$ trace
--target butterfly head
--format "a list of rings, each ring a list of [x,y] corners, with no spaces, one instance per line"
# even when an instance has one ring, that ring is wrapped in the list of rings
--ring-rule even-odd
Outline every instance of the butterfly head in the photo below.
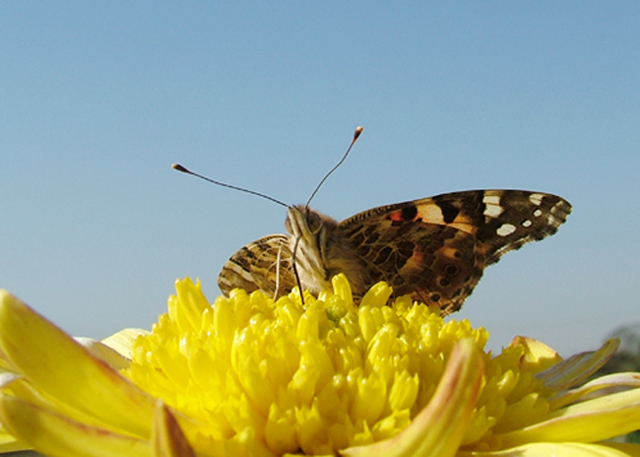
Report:
[[[288,208],[286,221],[285,222],[285,227],[289,233],[295,237],[305,238],[310,237],[314,237],[321,231],[323,226],[322,215],[305,205],[296,205]]]
[[[299,271],[300,277],[303,287],[313,292],[326,289],[329,281],[327,263],[327,241],[338,224],[335,220],[316,211],[305,205],[296,205],[288,208],[285,226],[288,232],[292,235],[289,240],[291,251],[294,255],[296,267]]]

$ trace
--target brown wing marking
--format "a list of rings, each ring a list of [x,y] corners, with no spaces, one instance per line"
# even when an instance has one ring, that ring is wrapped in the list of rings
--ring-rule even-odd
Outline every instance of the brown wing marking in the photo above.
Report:
[[[475,236],[451,226],[427,223],[409,218],[411,214],[406,212],[404,221],[388,212],[383,215],[379,215],[340,226],[341,233],[350,239],[358,256],[366,260],[367,276],[371,278],[372,282],[385,281],[394,288],[394,296],[410,294],[413,299],[440,307],[445,315],[460,308],[464,300],[471,292],[482,275],[484,255],[479,251]],[[354,290],[354,295],[359,296],[366,292],[366,287],[361,290]]]
[[[445,228],[441,232],[431,236],[427,239],[420,238],[415,241],[413,254],[392,280],[395,292],[398,296],[408,294],[415,300],[439,307],[443,316],[459,310],[464,301],[471,293],[483,274],[484,264],[484,256],[480,250],[474,237],[462,231],[449,228]]]
[[[505,252],[519,248],[526,243],[554,234],[569,214],[571,207],[569,203],[555,195],[520,190],[478,190],[450,193],[428,198],[375,208],[358,214],[340,223],[338,230],[351,242],[356,253],[367,261],[368,275],[374,282],[384,280],[394,287],[394,296],[410,294],[414,299],[439,306],[445,315],[459,309],[481,277],[485,267],[498,261]],[[356,294],[366,291],[354,290]]]
[[[362,212],[343,221],[339,224],[346,227],[382,218],[390,220],[395,224],[402,224],[408,222],[422,222],[430,224],[445,225],[470,234],[476,234],[479,225],[483,223],[483,200],[484,191],[466,191],[453,193],[390,205],[383,206]]]
[[[295,285],[295,279],[292,268],[291,257],[291,252],[288,247],[288,236],[281,234],[276,234],[263,237],[245,246],[235,253],[224,265],[218,278],[218,284],[223,294],[228,295],[234,288],[241,288],[249,292],[260,290],[271,296],[278,297],[290,292]]]
[[[481,225],[476,235],[479,241],[485,244],[484,249],[486,253],[486,266],[496,263],[506,252],[518,249],[527,243],[541,240],[556,233],[560,225],[564,223],[571,211],[571,206],[567,201],[556,195],[532,192],[518,191],[504,191],[499,196],[502,213],[496,218],[486,218],[485,223]]]

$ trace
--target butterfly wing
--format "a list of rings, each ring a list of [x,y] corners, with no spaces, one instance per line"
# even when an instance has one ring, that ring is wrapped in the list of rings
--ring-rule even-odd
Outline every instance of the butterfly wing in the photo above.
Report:
[[[366,276],[373,282],[384,280],[394,287],[394,295],[411,294],[414,299],[440,307],[444,315],[459,309],[481,277],[485,267],[498,261],[503,254],[531,241],[539,240],[554,233],[565,220],[571,209],[570,203],[555,195],[515,190],[479,190],[445,194],[419,200],[376,208],[356,215],[340,223],[336,235],[348,239],[368,270]],[[365,292],[355,289],[356,294]]]
[[[274,234],[259,239],[245,246],[235,253],[224,265],[218,277],[218,286],[227,297],[234,288],[241,288],[249,292],[260,290],[276,298],[288,292],[296,285],[292,267],[292,256],[288,244],[288,236],[281,234]]]

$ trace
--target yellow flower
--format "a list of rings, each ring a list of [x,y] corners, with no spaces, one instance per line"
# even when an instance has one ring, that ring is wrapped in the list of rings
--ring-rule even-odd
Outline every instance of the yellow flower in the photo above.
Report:
[[[545,344],[526,338],[517,338],[497,356],[483,350],[489,334],[483,329],[473,329],[466,320],[445,322],[425,306],[401,297],[386,307],[391,291],[384,283],[373,286],[356,309],[346,279],[340,275],[333,279],[334,291],[316,297],[306,294],[303,307],[296,292],[275,302],[262,294],[235,290],[229,298],[218,297],[212,307],[196,284],[187,279],[176,283],[177,294],[169,298],[169,308],[149,332],[128,329],[100,342],[73,339],[6,292],[0,298],[0,451],[32,448],[51,456],[219,456],[223,455],[274,456],[290,454],[364,456],[523,456],[546,455],[640,456],[640,445],[607,443],[602,441],[640,428],[640,373],[613,374],[581,384],[614,353],[618,343],[612,339],[596,352],[579,354],[564,361]],[[627,389],[610,393],[612,387]]]

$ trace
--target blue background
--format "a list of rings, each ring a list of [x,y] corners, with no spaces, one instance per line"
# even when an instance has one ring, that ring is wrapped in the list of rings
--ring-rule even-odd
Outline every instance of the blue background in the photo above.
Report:
[[[458,190],[481,188],[520,188],[557,193],[572,202],[575,211],[556,236],[506,256],[488,271],[458,316],[491,331],[490,347],[498,349],[518,333],[538,338],[565,354],[595,348],[614,327],[640,321],[640,182],[640,4],[633,2],[402,2],[65,2],[0,2],[0,287],[7,288],[73,335],[104,337],[126,326],[149,328],[164,309],[176,277],[199,277],[209,298],[217,296],[216,276],[224,261],[241,246],[268,233],[283,232],[284,209],[267,201],[207,184],[171,170],[174,161],[217,179],[266,193],[289,203],[304,203],[319,180],[341,157],[357,124],[366,127],[350,158],[327,182],[313,202],[314,208],[340,219],[371,207]]]

